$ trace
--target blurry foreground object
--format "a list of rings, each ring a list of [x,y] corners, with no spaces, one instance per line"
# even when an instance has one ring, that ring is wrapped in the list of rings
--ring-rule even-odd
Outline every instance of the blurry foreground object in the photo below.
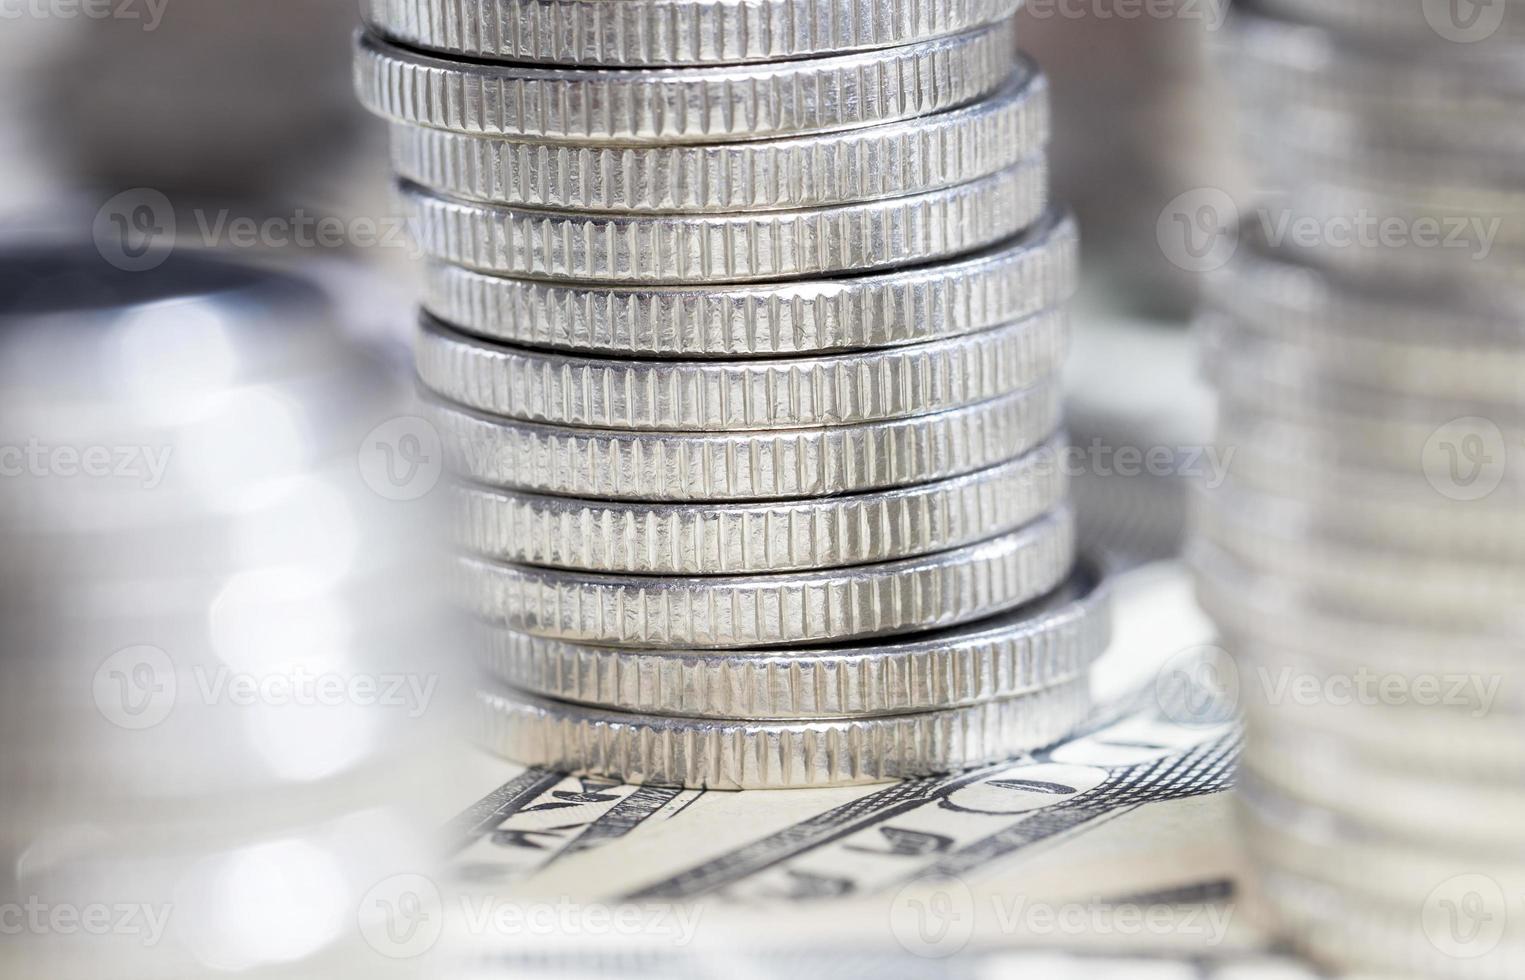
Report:
[[[1239,127],[1274,194],[1255,206],[1235,234],[1197,242],[1203,265],[1218,265],[1203,317],[1208,373],[1220,392],[1219,442],[1237,451],[1229,481],[1203,501],[1194,553],[1202,602],[1222,627],[1231,656],[1218,676],[1238,684],[1249,719],[1239,807],[1264,896],[1285,934],[1318,960],[1363,974],[1506,978],[1525,974],[1525,690],[1525,521],[1520,504],[1525,482],[1525,154],[1524,5],[1363,0],[1336,4],[1269,0],[1240,11],[1224,59],[1242,103]],[[1195,217],[1222,217],[1221,200],[1206,192]]]
[[[0,768],[5,900],[25,912],[20,938],[6,945],[30,975],[159,978],[276,967],[335,977],[392,963],[356,926],[368,888],[402,866],[421,867],[406,788],[429,741],[442,670],[438,660],[419,661],[427,594],[417,586],[412,514],[361,449],[405,404],[395,379],[339,332],[326,295],[306,281],[181,249],[144,272],[122,272],[88,246],[28,249],[13,244],[0,256],[5,285],[0,297],[0,603],[5,610],[0,715],[6,749]]]

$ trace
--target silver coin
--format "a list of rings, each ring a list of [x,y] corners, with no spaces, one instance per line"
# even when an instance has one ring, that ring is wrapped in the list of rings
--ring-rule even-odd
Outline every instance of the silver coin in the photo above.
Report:
[[[643,356],[722,357],[789,355],[896,346],[971,333],[1021,319],[1064,302],[1075,292],[1078,248],[1075,224],[1066,214],[1051,210],[1026,233],[970,257],[883,274],[742,286],[698,285],[667,287],[570,285],[490,276],[446,263],[430,263],[426,269],[424,305],[435,315],[471,333],[533,347]]]
[[[485,619],[536,636],[613,646],[731,648],[824,643],[892,635],[955,625],[1002,612],[1047,594],[1067,579],[1074,561],[1074,518],[1063,508],[1014,532],[948,552],[873,565],[756,576],[650,577],[603,575],[498,563],[464,556],[455,560],[456,591],[464,608]]]
[[[1366,492],[1396,502],[1435,496],[1439,502],[1451,499],[1476,503],[1479,511],[1505,506],[1525,478],[1525,455],[1517,450],[1525,441],[1519,424],[1490,411],[1492,418],[1472,415],[1476,408],[1434,413],[1429,420],[1397,418],[1330,408],[1315,402],[1296,387],[1270,384],[1252,370],[1214,371],[1236,387],[1220,387],[1220,453],[1235,453],[1228,467],[1232,472],[1281,487],[1311,469],[1321,470],[1312,482],[1370,477]],[[1292,468],[1286,474],[1265,476],[1265,465],[1272,460],[1286,460]],[[1392,398],[1395,408],[1408,403]]]
[[[1293,349],[1328,370],[1359,383],[1445,398],[1506,402],[1525,400],[1519,378],[1525,374],[1525,340],[1518,332],[1519,316],[1525,308],[1525,293],[1448,287],[1434,281],[1413,282],[1343,276],[1314,267],[1292,247],[1272,248],[1252,234],[1242,238],[1234,261],[1204,282],[1204,301],[1222,316],[1203,318],[1204,330],[1225,332]],[[1213,337],[1208,344],[1223,347],[1224,340]]]
[[[1475,5],[1472,9],[1444,0],[1417,2],[1413,0],[1343,0],[1339,3],[1330,3],[1325,0],[1257,0],[1257,9],[1280,18],[1334,29],[1343,33],[1361,35],[1375,40],[1419,43],[1437,46],[1443,43],[1477,44],[1516,43],[1525,39],[1525,5],[1515,0],[1499,0]]]
[[[1461,633],[1484,636],[1512,635],[1525,628],[1525,575],[1508,563],[1481,563],[1474,560],[1399,551],[1393,548],[1353,543],[1301,526],[1278,525],[1262,503],[1242,492],[1218,493],[1205,495],[1206,505],[1197,509],[1198,534],[1258,572],[1327,594],[1356,612],[1381,621],[1449,626]]]
[[[779,139],[682,146],[590,146],[460,134],[402,124],[392,126],[392,163],[399,176],[457,198],[520,207],[602,213],[727,213],[814,208],[916,195],[977,180],[1044,153],[1049,137],[1048,83],[1026,59],[998,92],[972,105],[900,123]]]
[[[429,256],[483,272],[542,279],[654,284],[726,283],[850,273],[937,261],[980,249],[1013,236],[1039,219],[1047,208],[1048,182],[1045,160],[1036,159],[969,183],[916,196],[811,210],[710,215],[593,215],[475,204],[442,197],[410,183],[400,189],[411,232]]]
[[[483,627],[482,664],[511,687],[550,698],[635,713],[733,719],[847,718],[941,710],[1027,694],[1079,679],[1107,646],[1111,634],[1107,590],[1095,572],[1080,569],[1058,593],[996,618],[902,641],[878,641],[864,645],[746,651],[630,650],[549,640],[496,627]]]
[[[760,573],[871,564],[953,549],[1020,527],[1063,502],[1067,481],[1062,466],[1063,440],[1056,439],[1017,459],[967,475],[900,490],[790,501],[745,503],[659,504],[552,497],[461,485],[451,488],[452,529],[456,544],[468,552],[499,561],[598,572],[695,575]]]
[[[1350,446],[1366,445],[1369,455],[1385,454],[1408,472],[1425,460],[1426,445],[1441,427],[1456,420],[1477,417],[1498,431],[1497,441],[1502,441],[1496,462],[1512,474],[1524,460],[1510,459],[1506,450],[1520,445],[1525,432],[1525,399],[1507,398],[1489,402],[1472,395],[1462,398],[1436,396],[1402,388],[1402,375],[1395,374],[1377,381],[1351,377],[1361,371],[1331,364],[1292,346],[1236,330],[1231,324],[1213,323],[1209,318],[1202,323],[1204,372],[1235,411],[1260,411],[1266,415],[1316,425],[1334,432],[1364,430]]]
[[[1365,663],[1355,664],[1356,657],[1325,663],[1327,657],[1237,633],[1226,622],[1223,640],[1233,648],[1235,664],[1244,669],[1239,678],[1265,686],[1242,697],[1243,714],[1255,728],[1296,731],[1335,740],[1374,759],[1386,759],[1409,774],[1418,786],[1428,779],[1456,778],[1491,784],[1517,784],[1522,777],[1521,714],[1485,707],[1487,691],[1500,676],[1450,674],[1434,665],[1409,673],[1399,666],[1382,664],[1375,649]],[[1422,690],[1426,701],[1437,685],[1443,694],[1480,694],[1473,708],[1451,705],[1383,703],[1383,684],[1390,700],[1413,699],[1412,690]],[[1465,689],[1478,677],[1479,691]]]
[[[478,484],[573,497],[659,501],[699,501],[789,499],[844,494],[915,485],[978,470],[1016,457],[1051,437],[1060,424],[1060,392],[1056,385],[1044,385],[964,409],[909,419],[855,426],[745,433],[644,433],[570,428],[492,419],[438,403],[429,406],[453,471]]]
[[[1525,288],[1525,195],[1437,180],[1430,185],[1383,181],[1376,173],[1341,173],[1308,160],[1279,166],[1275,155],[1260,153],[1266,180],[1287,190],[1256,217],[1266,225],[1280,226],[1290,238],[1302,241],[1320,264],[1349,273],[1420,280],[1462,275],[1484,288]]]
[[[1232,494],[1238,489],[1270,501],[1276,524],[1321,528],[1336,537],[1417,552],[1498,560],[1525,558],[1525,518],[1514,496],[1506,492],[1470,500],[1444,495],[1444,482],[1434,483],[1417,464],[1404,474],[1369,467],[1316,462],[1307,446],[1285,453],[1273,438],[1262,443],[1253,434],[1264,429],[1242,430],[1222,424],[1217,435],[1220,445],[1234,448],[1231,474],[1223,483],[1222,491]]]
[[[1445,647],[1447,670],[1486,677],[1507,675],[1519,659],[1508,637],[1471,636],[1420,624],[1387,622],[1340,603],[1338,596],[1292,580],[1270,577],[1211,543],[1198,541],[1189,553],[1196,576],[1198,598],[1205,610],[1228,629],[1283,651],[1296,651],[1301,657],[1317,657],[1332,668],[1354,673],[1363,666],[1408,674],[1435,667],[1434,650]],[[1496,703],[1505,713],[1525,709],[1525,691],[1505,687],[1496,692]]]
[[[1421,772],[1404,764],[1401,751],[1379,756],[1338,738],[1287,725],[1252,724],[1246,733],[1249,746],[1240,765],[1259,781],[1292,798],[1305,800],[1321,809],[1345,813],[1385,835],[1427,843],[1438,825],[1447,827],[1447,840],[1460,848],[1498,852],[1519,851],[1517,828],[1525,818],[1525,797],[1517,783],[1457,778],[1455,773]]]
[[[1245,105],[1238,115],[1235,131],[1258,168],[1284,174],[1303,168],[1335,176],[1355,174],[1382,186],[1399,188],[1437,200],[1465,200],[1466,193],[1485,193],[1502,201],[1514,197],[1525,168],[1518,157],[1519,134],[1486,130],[1471,134],[1465,147],[1427,141],[1425,135],[1370,124],[1359,107],[1267,101]]]
[[[1048,311],[1022,322],[975,334],[884,350],[806,358],[723,362],[589,358],[497,345],[467,337],[426,318],[416,347],[419,376],[424,385],[446,400],[504,418],[601,429],[717,432],[847,425],[918,416],[972,405],[1050,380],[1062,366],[1069,326],[1064,311]]]
[[[1021,0],[845,0],[618,0],[381,0],[361,0],[367,23],[383,34],[414,46],[471,58],[547,64],[668,67],[766,62],[917,44],[1006,19],[1016,13]]]
[[[1518,71],[1518,54],[1510,47],[1495,48],[1449,43],[1407,47],[1364,44],[1318,27],[1244,13],[1235,17],[1224,48],[1224,69],[1245,103],[1261,107],[1283,104],[1347,109],[1389,139],[1415,145],[1464,149],[1480,138],[1483,146],[1499,146],[1499,139],[1525,140],[1519,104],[1525,93],[1525,79]]]
[[[1478,950],[1484,948],[1492,934],[1471,931],[1477,923],[1467,924],[1467,918],[1451,918],[1469,893],[1458,887],[1455,894],[1439,893],[1430,907],[1369,900],[1281,866],[1273,850],[1259,854],[1255,877],[1258,892],[1267,900],[1278,932],[1303,954],[1340,971],[1342,975],[1382,977],[1411,976],[1444,977],[1453,980],[1510,980],[1525,971],[1525,945],[1516,939],[1505,940],[1475,956],[1455,955],[1466,948],[1459,939],[1474,936]],[[1440,945],[1452,928],[1448,923],[1457,922],[1456,938],[1450,945]],[[1431,927],[1425,930],[1425,913],[1429,911]]]
[[[505,689],[479,691],[476,738],[485,747],[521,763],[639,783],[714,789],[777,789],[852,785],[928,776],[1016,757],[1060,740],[1084,721],[1090,702],[1088,683],[1081,679],[1025,695],[943,711],[823,721],[725,721],[621,713],[551,701]]]
[[[1291,798],[1257,778],[1253,772],[1243,772],[1236,793],[1242,827],[1259,852],[1275,855],[1276,864],[1347,891],[1359,899],[1409,906],[1415,924],[1429,896],[1449,880],[1478,871],[1480,862],[1486,865],[1486,875],[1510,897],[1525,889],[1525,864],[1518,853],[1497,853],[1500,847],[1508,848],[1513,841],[1500,842],[1492,848],[1470,852],[1451,841],[1425,840],[1423,846],[1388,835],[1358,817]],[[1510,929],[1517,938],[1525,939],[1525,929],[1517,922]]]
[[[861,127],[922,116],[968,104],[998,89],[1017,64],[1014,25],[1010,20],[951,37],[880,51],[743,66],[648,70],[549,68],[442,60],[395,46],[368,35],[358,39],[355,78],[360,100],[374,113],[396,121],[459,132],[534,137],[577,143],[714,143]]]

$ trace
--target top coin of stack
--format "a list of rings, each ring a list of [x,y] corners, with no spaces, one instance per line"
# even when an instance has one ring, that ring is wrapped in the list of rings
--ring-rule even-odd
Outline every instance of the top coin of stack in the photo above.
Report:
[[[1525,964],[1525,933],[1509,904],[1525,885],[1519,818],[1525,811],[1525,697],[1521,696],[1525,536],[1519,505],[1525,437],[1525,267],[1520,206],[1525,5],[1358,0],[1338,4],[1265,0],[1241,9],[1229,38],[1231,75],[1245,104],[1241,122],[1271,185],[1286,194],[1245,223],[1234,257],[1207,290],[1208,369],[1221,394],[1219,439],[1236,454],[1231,478],[1205,500],[1195,549],[1201,597],[1238,655],[1250,730],[1240,787],[1243,822],[1264,892],[1285,930],[1306,951],[1346,972],[1386,976],[1519,977]],[[1277,240],[1277,229],[1318,229]]]
[[[1101,581],[1076,567],[1055,381],[1068,341],[1063,305],[1075,287],[1076,231],[1047,198],[1048,101],[1044,76],[1015,50],[1015,0],[763,0],[372,0],[355,67],[360,99],[392,124],[393,162],[415,233],[429,258],[417,366],[451,463],[457,586],[463,603],[483,622],[485,663],[498,680],[481,694],[483,740],[517,760],[641,781],[730,788],[826,785],[921,775],[1014,755],[1063,737],[1087,710],[1087,667],[1107,638]]]

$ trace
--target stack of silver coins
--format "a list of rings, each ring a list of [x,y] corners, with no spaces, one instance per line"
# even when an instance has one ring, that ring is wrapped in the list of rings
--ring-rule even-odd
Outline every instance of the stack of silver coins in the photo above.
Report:
[[[102,977],[206,976],[209,971],[283,968],[340,977],[339,966],[376,958],[353,927],[361,893],[425,852],[396,787],[438,763],[421,757],[440,661],[417,662],[415,555],[403,512],[371,482],[356,456],[366,432],[406,405],[406,389],[380,360],[347,337],[325,289],[265,265],[188,250],[137,254],[138,263],[109,264],[95,247],[25,243],[0,246],[9,277],[0,292],[0,555],[0,728],[7,750],[0,762],[0,901],[35,918],[12,922],[4,960],[17,974]],[[50,930],[34,924],[50,910],[143,909],[106,927]]]
[[[1525,663],[1525,511],[1525,206],[1525,3],[1263,0],[1240,10],[1228,40],[1227,70],[1241,100],[1239,124],[1272,194],[1244,218],[1232,258],[1212,281],[1204,316],[1208,369],[1221,394],[1219,440],[1236,452],[1231,480],[1204,500],[1194,552],[1201,593],[1233,656],[1250,730],[1239,797],[1244,829],[1268,907],[1299,946],[1340,969],[1381,976],[1519,977],[1525,970]]]
[[[1087,669],[1108,636],[1100,577],[1077,564],[1063,465],[1057,377],[1068,341],[1064,304],[1076,285],[1076,230],[1047,195],[1048,88],[1037,68],[1016,52],[1016,0],[555,0],[372,0],[356,66],[359,97],[391,124],[400,192],[429,264],[417,363],[453,473],[454,574],[463,603],[480,622],[489,681],[479,693],[482,741],[515,760],[636,781],[722,788],[789,787],[882,781],[968,767],[1047,745],[1074,729],[1089,708]]]

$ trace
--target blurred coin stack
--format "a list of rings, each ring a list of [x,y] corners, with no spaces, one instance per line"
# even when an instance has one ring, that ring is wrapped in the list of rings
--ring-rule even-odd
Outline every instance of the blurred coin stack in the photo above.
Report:
[[[1204,318],[1209,373],[1220,393],[1219,441],[1235,453],[1230,480],[1204,499],[1194,551],[1201,595],[1234,656],[1250,732],[1239,793],[1243,823],[1265,897],[1284,929],[1303,949],[1342,969],[1381,976],[1514,977],[1525,975],[1525,698],[1520,655],[1525,632],[1525,297],[1525,3],[1263,0],[1241,8],[1227,39],[1227,71],[1241,101],[1239,126],[1272,194],[1243,219],[1232,257],[1210,285]]]
[[[1077,257],[1073,223],[1047,201],[1047,83],[1015,49],[1015,0],[556,0],[372,0],[357,57],[357,88],[365,104],[390,121],[401,194],[429,262],[418,363],[452,467],[457,586],[481,624],[491,683],[479,696],[484,742],[517,760],[638,781],[727,788],[844,784],[922,775],[1007,757],[1059,739],[1082,719],[1088,700],[1087,668],[1108,633],[1098,577],[1077,565],[1062,465],[1058,386]]]
[[[5,958],[18,975],[164,977],[278,967],[336,977],[358,957],[371,977],[386,959],[363,947],[354,923],[366,889],[419,851],[398,786],[414,768],[439,663],[413,663],[406,571],[417,565],[395,505],[365,485],[355,459],[362,437],[405,393],[388,372],[339,333],[326,294],[309,282],[260,266],[187,251],[138,253],[134,269],[111,265],[91,246],[9,245],[0,254],[9,276],[0,292],[0,618],[7,653],[0,663],[0,809],[1,899],[26,917],[9,922]],[[98,909],[116,909],[108,924],[88,924]],[[61,929],[55,910],[87,925]]]

